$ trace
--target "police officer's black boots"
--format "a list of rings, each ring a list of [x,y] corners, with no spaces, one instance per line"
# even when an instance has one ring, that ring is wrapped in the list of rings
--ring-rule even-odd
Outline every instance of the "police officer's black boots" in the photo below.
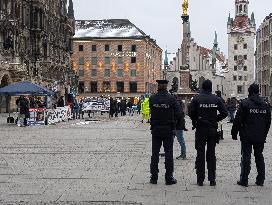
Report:
[[[150,179],[150,183],[153,184],[157,184],[158,177],[159,176],[151,175]]]
[[[172,176],[165,176],[165,184],[168,185],[172,185],[177,183],[177,180]]]
[[[216,186],[216,181],[210,181],[210,186]]]
[[[248,182],[242,181],[237,181],[237,184],[241,186],[248,187]]]

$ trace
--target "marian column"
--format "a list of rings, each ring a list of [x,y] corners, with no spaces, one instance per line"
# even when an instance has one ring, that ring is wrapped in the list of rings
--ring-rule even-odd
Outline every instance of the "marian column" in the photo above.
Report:
[[[183,93],[191,93],[191,90],[189,86],[190,79],[189,54],[189,50],[191,37],[190,26],[188,11],[188,0],[183,0],[182,7],[182,9],[183,13],[181,17],[183,21],[183,38],[181,47],[182,57],[182,64],[180,68],[181,69],[180,74],[180,85],[181,89],[180,92]]]

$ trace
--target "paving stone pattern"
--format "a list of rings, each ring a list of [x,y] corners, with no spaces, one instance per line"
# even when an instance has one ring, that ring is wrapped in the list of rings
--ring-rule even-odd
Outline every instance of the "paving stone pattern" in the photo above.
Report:
[[[110,120],[104,116],[99,116],[98,121],[88,121],[80,120],[67,122],[52,126],[43,126],[22,128],[12,125],[6,125],[4,116],[0,116],[0,204],[45,205],[86,205],[93,204],[109,205],[140,204],[149,205],[200,204],[223,205],[236,204],[272,204],[272,164],[271,131],[265,149],[266,171],[267,178],[264,187],[258,187],[254,185],[256,174],[254,159],[248,189],[236,185],[240,170],[240,142],[232,141],[230,135],[230,124],[224,123],[225,137],[226,139],[217,146],[217,187],[210,187],[206,180],[203,187],[197,187],[194,166],[196,152],[194,148],[194,132],[191,130],[185,133],[188,160],[175,160],[175,176],[179,183],[172,186],[166,186],[164,180],[164,157],[160,161],[160,169],[158,185],[149,185],[149,169],[151,149],[151,136],[148,124],[141,124],[139,116],[114,118]],[[179,156],[179,145],[175,139],[174,156]],[[191,128],[190,122],[187,118],[187,127]]]

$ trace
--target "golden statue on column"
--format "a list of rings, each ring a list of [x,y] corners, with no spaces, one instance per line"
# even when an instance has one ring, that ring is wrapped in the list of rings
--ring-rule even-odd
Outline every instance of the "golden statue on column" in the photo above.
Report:
[[[188,7],[189,3],[188,5],[188,0],[183,0],[182,7],[183,12],[183,16],[188,16]]]

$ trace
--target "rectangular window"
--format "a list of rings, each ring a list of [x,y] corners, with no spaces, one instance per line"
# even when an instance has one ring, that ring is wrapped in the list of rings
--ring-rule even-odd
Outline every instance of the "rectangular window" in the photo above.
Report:
[[[92,57],[92,65],[97,65],[97,57]]]
[[[132,64],[136,63],[136,57],[131,57],[131,63],[134,63]]]
[[[92,81],[90,84],[91,88],[91,93],[96,93],[97,91],[97,82],[96,81]]]
[[[247,44],[244,44],[243,47],[245,49],[247,49]]]
[[[105,69],[104,72],[104,77],[110,77],[110,69]]]
[[[105,65],[106,65],[110,64],[110,57],[105,57]]]
[[[123,93],[124,91],[124,82],[116,82],[117,92],[119,92]]]
[[[243,94],[243,86],[237,86],[237,93],[239,94]]]
[[[119,77],[123,77],[123,69],[118,69],[117,72],[117,76]]]
[[[130,92],[133,93],[137,93],[137,82],[130,82],[129,84]]]
[[[123,50],[123,46],[122,45],[118,45],[118,52],[122,52]]]
[[[247,66],[244,66],[244,71],[247,71]]]
[[[122,57],[118,57],[118,64],[123,64],[123,58]]]
[[[84,82],[85,81],[81,81],[80,83],[79,81],[78,88],[78,92],[80,93],[84,93],[84,87],[85,89]]]
[[[247,81],[247,76],[244,76],[244,81]]]
[[[247,55],[244,55],[244,60],[247,60]]]
[[[106,44],[105,47],[105,51],[110,51],[110,45]]]
[[[111,85],[109,81],[104,81],[103,84],[103,90],[102,88],[103,92],[110,92],[111,91],[110,88],[111,90]]]
[[[238,49],[238,45],[236,44],[234,44],[234,50],[237,50]]]
[[[234,56],[234,61],[237,61],[237,55]]]
[[[237,81],[237,76],[233,76],[233,81]]]
[[[134,52],[136,52],[136,45],[132,45],[131,47],[131,51]]]
[[[84,65],[84,57],[79,57],[79,65]]]
[[[131,77],[136,77],[137,76],[137,72],[136,69],[132,69],[131,72]]]
[[[78,71],[80,72],[78,73],[79,75],[79,77],[83,77],[84,75],[84,70],[83,69]]]
[[[240,75],[238,78],[239,81],[242,81],[243,79],[242,75],[241,77]]]
[[[84,51],[84,46],[83,45],[79,45],[79,51]]]
[[[97,51],[97,49],[96,45],[92,45],[92,51],[95,52]]]
[[[92,77],[96,77],[97,75],[97,70],[96,69],[92,69],[91,71],[91,75]]]
[[[234,66],[234,71],[237,71],[237,66]]]

